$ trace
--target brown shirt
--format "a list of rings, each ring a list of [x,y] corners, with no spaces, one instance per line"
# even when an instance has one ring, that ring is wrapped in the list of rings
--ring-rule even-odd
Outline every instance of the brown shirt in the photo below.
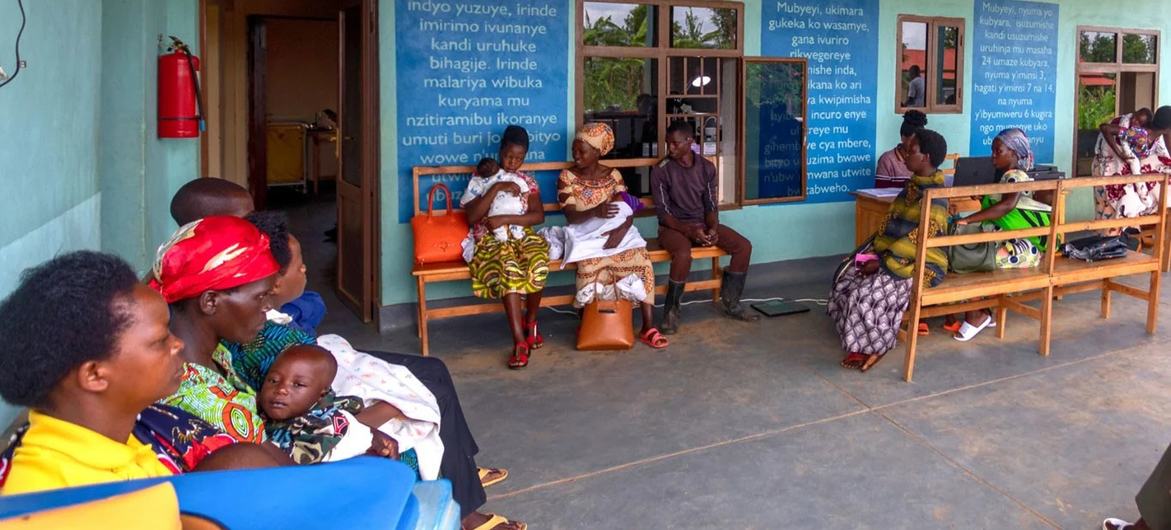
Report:
[[[681,222],[691,224],[704,222],[705,214],[717,210],[718,185],[715,164],[696,154],[692,167],[685,167],[673,159],[666,158],[651,170],[651,186],[657,213],[661,222],[665,215],[671,215]]]

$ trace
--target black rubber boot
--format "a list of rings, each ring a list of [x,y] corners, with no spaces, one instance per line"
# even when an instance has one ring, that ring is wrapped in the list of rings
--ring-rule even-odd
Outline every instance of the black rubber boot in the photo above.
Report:
[[[677,282],[669,280],[662,321],[658,328],[661,333],[665,335],[672,335],[677,333],[679,326],[682,298],[685,286],[685,282]]]
[[[720,306],[726,316],[743,321],[756,321],[760,319],[759,315],[750,313],[740,302],[744,288],[746,279],[746,273],[737,273],[724,270],[721,291]]]

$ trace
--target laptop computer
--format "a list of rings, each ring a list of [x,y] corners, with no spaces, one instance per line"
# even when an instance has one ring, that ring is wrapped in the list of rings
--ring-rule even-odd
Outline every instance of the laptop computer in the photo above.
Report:
[[[955,161],[955,173],[952,186],[969,186],[976,185],[991,184],[995,182],[996,171],[991,157],[961,157]]]

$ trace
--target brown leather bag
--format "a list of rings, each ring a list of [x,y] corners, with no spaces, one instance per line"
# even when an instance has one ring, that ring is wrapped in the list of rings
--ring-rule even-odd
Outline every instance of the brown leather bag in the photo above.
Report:
[[[450,190],[443,183],[435,183],[429,192],[427,198],[427,211],[411,218],[411,225],[414,237],[415,264],[423,264],[462,260],[462,242],[469,232],[469,226],[465,212],[453,210]],[[442,190],[446,199],[446,215],[437,215],[433,214],[434,196],[437,190]]]
[[[632,302],[625,300],[610,301],[606,300],[595,300],[584,307],[578,334],[577,345],[577,350],[628,350],[632,348],[635,341],[632,317]]]

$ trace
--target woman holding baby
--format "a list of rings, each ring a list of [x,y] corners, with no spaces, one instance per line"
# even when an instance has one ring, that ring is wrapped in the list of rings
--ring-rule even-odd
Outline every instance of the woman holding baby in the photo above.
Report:
[[[544,222],[544,212],[537,183],[530,175],[519,171],[524,162],[529,146],[528,132],[523,128],[513,125],[506,128],[502,137],[499,155],[499,167],[478,168],[460,202],[472,227],[470,239],[474,246],[468,261],[474,295],[481,298],[502,300],[514,342],[514,349],[508,360],[509,369],[526,368],[532,350],[542,348],[544,341],[537,328],[537,317],[549,267],[548,243],[531,228]],[[509,207],[511,202],[507,196],[524,199],[519,209],[506,214],[500,211]],[[502,206],[494,207],[498,199]]]
[[[575,248],[587,248],[591,254],[576,262],[577,269],[575,306],[582,307],[597,299],[625,299],[641,304],[642,324],[639,339],[652,348],[659,349],[668,347],[668,340],[653,325],[653,310],[655,279],[653,267],[646,249],[646,243],[633,225],[633,211],[623,198],[626,189],[622,176],[617,170],[600,164],[598,160],[614,147],[614,135],[609,126],[603,123],[588,123],[579,131],[572,145],[573,167],[561,173],[558,183],[558,200],[572,231],[588,241],[574,241]],[[599,228],[593,230],[580,228],[595,225]]]

